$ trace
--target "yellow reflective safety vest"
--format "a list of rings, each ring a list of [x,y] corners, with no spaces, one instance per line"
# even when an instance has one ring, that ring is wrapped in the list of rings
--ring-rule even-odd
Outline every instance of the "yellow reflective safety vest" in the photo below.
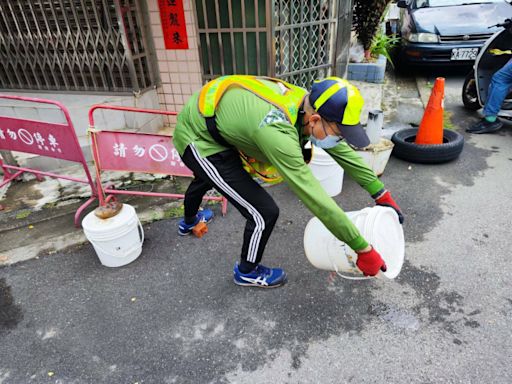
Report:
[[[307,92],[305,89],[299,87],[288,83],[282,80],[268,77],[259,77],[248,75],[232,75],[228,76],[222,76],[209,82],[201,89],[198,100],[198,107],[200,112],[203,117],[207,118],[215,116],[215,111],[222,97],[227,90],[232,87],[239,87],[247,90],[278,108],[285,114],[292,125],[295,125],[298,117],[299,108]],[[250,157],[239,151],[245,170],[252,175],[262,180],[267,183],[274,184],[281,182],[282,178],[277,171],[272,165]],[[259,80],[264,80],[276,83],[282,92],[277,92]]]

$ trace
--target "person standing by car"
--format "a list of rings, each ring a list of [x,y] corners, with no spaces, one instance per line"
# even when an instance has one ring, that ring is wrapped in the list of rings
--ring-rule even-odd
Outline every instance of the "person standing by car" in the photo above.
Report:
[[[240,154],[273,166],[305,205],[317,216],[332,233],[358,253],[357,266],[367,275],[375,275],[386,266],[380,254],[369,244],[335,201],[327,194],[304,161],[302,150],[304,144],[309,140],[316,146],[325,149],[344,169],[352,178],[374,198],[377,204],[393,207],[403,222],[401,210],[375,174],[349,144],[364,148],[370,142],[359,122],[363,99],[356,87],[345,80],[335,77],[315,81],[309,93],[304,89],[277,79],[262,77],[234,75],[220,77],[208,83],[191,97],[179,115],[173,141],[183,161],[194,173],[195,177],[185,194],[185,218],[179,222],[179,234],[189,234],[198,222],[211,220],[213,213],[209,210],[198,211],[203,195],[213,186],[233,204],[246,219],[240,262],[235,264],[233,271],[234,281],[237,285],[268,288],[280,286],[287,281],[286,273],[280,268],[268,268],[260,264],[266,244],[279,215],[279,209],[272,198],[244,169]]]
[[[496,131],[502,128],[503,124],[497,116],[506,97],[509,93],[512,87],[512,59],[510,59],[504,66],[493,75],[488,91],[488,96],[483,111],[483,118],[479,121],[466,129],[467,132],[476,134],[491,133]]]

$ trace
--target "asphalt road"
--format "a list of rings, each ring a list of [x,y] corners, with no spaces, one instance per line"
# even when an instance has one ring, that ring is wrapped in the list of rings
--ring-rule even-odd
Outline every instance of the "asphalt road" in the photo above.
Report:
[[[231,206],[226,217],[217,217],[204,239],[178,237],[176,230],[177,220],[160,221],[147,227],[143,256],[128,266],[116,269],[102,268],[90,245],[0,269],[0,383],[408,383],[512,383],[512,308],[510,248],[512,143],[512,125],[493,135],[469,136],[462,129],[478,115],[464,111],[459,97],[463,74],[451,74],[447,81],[446,109],[453,113],[452,120],[467,140],[461,157],[454,162],[432,166],[418,165],[391,158],[382,178],[405,212],[406,262],[397,280],[350,281],[341,279],[329,280],[329,273],[312,268],[304,255],[302,236],[311,215],[285,185],[269,188],[282,211],[264,259],[267,265],[285,267],[290,283],[274,291],[236,287],[231,280],[232,265],[239,256],[244,220]],[[348,212],[371,204],[371,198],[349,179],[345,178],[343,192],[336,199]]]

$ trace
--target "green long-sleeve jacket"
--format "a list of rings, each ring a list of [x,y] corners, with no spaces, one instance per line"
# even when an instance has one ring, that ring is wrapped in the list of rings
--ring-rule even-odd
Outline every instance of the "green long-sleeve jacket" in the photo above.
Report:
[[[216,120],[218,129],[225,140],[249,156],[259,160],[269,162],[274,165],[293,191],[310,210],[337,238],[346,243],[354,250],[365,248],[368,244],[355,226],[332,198],[327,194],[304,161],[301,147],[309,138],[304,136],[299,122],[294,126],[289,123],[284,113],[268,102],[241,88],[230,88],[223,96],[216,109]],[[197,103],[199,94],[197,91],[189,100],[179,115],[174,135],[174,144],[181,156],[189,144],[193,143],[201,156],[206,157],[227,149],[216,142],[207,131],[205,121],[199,112]],[[344,142],[340,142],[336,147],[326,150],[344,170],[351,177],[371,195],[382,189],[384,185],[356,152]],[[271,87],[277,87],[274,83],[264,82]]]

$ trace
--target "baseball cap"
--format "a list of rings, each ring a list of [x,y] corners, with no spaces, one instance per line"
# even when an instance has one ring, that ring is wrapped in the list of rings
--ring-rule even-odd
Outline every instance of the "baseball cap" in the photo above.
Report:
[[[310,91],[309,100],[313,107],[321,117],[328,121],[335,122],[342,135],[349,144],[360,149],[367,146],[371,143],[369,139],[360,123],[360,116],[364,101],[358,89],[346,80],[336,77],[328,77],[321,80],[315,80]]]

